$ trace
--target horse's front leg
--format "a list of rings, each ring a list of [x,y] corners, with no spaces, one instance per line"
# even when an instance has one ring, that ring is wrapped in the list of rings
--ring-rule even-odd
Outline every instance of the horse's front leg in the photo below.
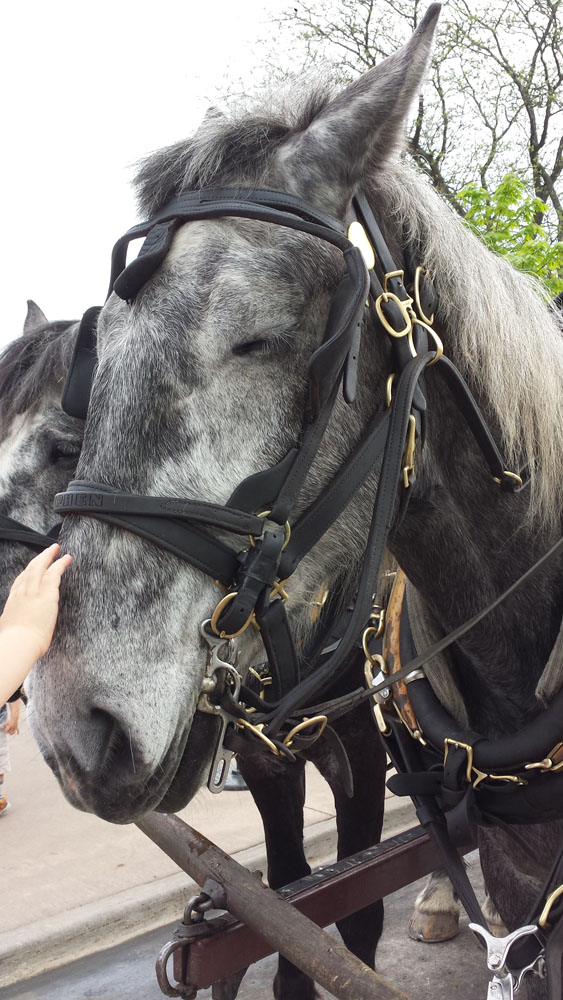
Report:
[[[335,799],[338,840],[338,859],[345,858],[380,842],[384,807],[386,755],[367,706],[363,705],[335,722],[333,726],[345,747],[352,771],[354,794],[350,799],[334,772],[334,764],[330,757],[315,753],[314,762],[330,785]],[[383,920],[383,902],[380,900],[337,922],[337,926],[347,948],[368,965],[374,968],[376,947],[382,932]]]
[[[300,758],[293,764],[278,760],[261,752],[243,759],[239,756],[239,767],[260,813],[264,827],[268,864],[268,881],[271,888],[276,889],[309,874],[311,870],[306,860],[303,844],[305,786],[304,763]],[[277,1000],[312,1000],[317,995],[313,981],[280,954],[277,974],[274,981],[274,995]]]

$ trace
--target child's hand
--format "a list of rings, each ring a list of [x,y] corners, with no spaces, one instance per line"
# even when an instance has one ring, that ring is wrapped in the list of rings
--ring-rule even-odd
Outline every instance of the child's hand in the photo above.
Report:
[[[19,734],[19,719],[12,714],[8,720],[3,724],[2,728],[7,735],[12,735]]]
[[[66,554],[57,559],[60,549],[59,544],[54,544],[32,559],[26,568],[14,581],[0,619],[0,632],[17,629],[30,652],[38,659],[47,651],[51,641],[57,617],[60,581],[63,573],[72,561],[72,557]]]

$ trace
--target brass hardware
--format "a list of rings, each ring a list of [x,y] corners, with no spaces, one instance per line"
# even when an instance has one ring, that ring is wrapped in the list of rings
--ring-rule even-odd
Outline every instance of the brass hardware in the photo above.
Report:
[[[511,472],[507,470],[504,470],[504,475],[515,480],[520,486],[523,484],[523,480],[518,474]],[[493,476],[492,480],[499,485],[501,485],[501,479]]]
[[[396,271],[387,272],[384,277],[384,292],[388,294],[393,294],[395,293],[389,292],[388,285],[389,280],[393,278],[399,278],[401,282],[404,282],[404,270],[394,270]],[[404,301],[405,305],[409,305],[414,300],[410,297]]]
[[[473,789],[477,788],[482,781],[486,779],[496,781],[506,781],[521,785],[525,785],[529,784],[526,780],[515,775],[500,775],[483,772],[473,766],[473,773],[477,776],[473,782]]]
[[[265,700],[265,688],[269,686],[273,683],[273,679],[271,675],[261,675],[254,667],[249,667],[249,673],[253,675],[258,680],[260,687],[259,697],[263,700]],[[247,713],[255,712],[257,710],[253,707],[247,707],[246,709]]]
[[[555,773],[563,769],[563,760],[554,765],[553,757],[563,748],[563,742],[558,742],[549,752],[547,756],[542,761],[525,765],[525,770],[539,769],[542,771],[548,771]]]
[[[444,351],[443,344],[441,339],[433,328],[417,319],[416,323],[426,329],[427,331],[433,339],[436,350],[435,356],[427,363],[426,367],[429,367],[437,363],[443,355]]]
[[[285,602],[289,600],[290,596],[285,589],[285,586],[289,578],[287,578],[281,581],[274,581],[273,587],[270,593],[270,601],[277,595]]]
[[[238,594],[238,590],[227,594],[219,601],[210,619],[210,627],[216,635],[223,639],[230,639],[238,636],[245,632],[249,625],[255,621],[254,611],[239,630],[234,633],[229,634],[224,631],[219,631],[217,626],[219,617],[224,609]]]
[[[456,747],[466,751],[467,757],[466,779],[470,784],[472,780],[473,760],[473,747],[468,744],[448,738],[444,738],[444,767],[446,763],[450,747]]]
[[[238,719],[236,723],[236,727],[246,729],[265,743],[274,754],[274,755],[279,756],[280,752],[278,748],[263,732],[264,724],[253,725],[245,719]]]
[[[310,718],[306,718],[300,723],[293,727],[285,737],[283,743],[286,747],[291,748],[294,736],[298,733],[314,725],[319,725],[319,731],[316,737],[316,739],[320,738],[326,727],[328,721],[326,715],[319,715]]]
[[[398,298],[398,296],[391,292],[383,292],[375,301],[376,312],[381,323],[386,331],[394,338],[399,339],[409,334],[412,330],[412,322],[407,308],[409,303]],[[381,306],[381,301],[387,302],[392,301],[398,305],[403,319],[405,323],[404,329],[400,331],[395,331],[383,313]]]
[[[284,551],[288,544],[290,540],[291,534],[291,526],[287,520],[284,525],[284,542],[281,551]],[[268,510],[258,513],[256,516],[263,519],[267,518],[271,511],[272,510]],[[249,539],[251,547],[255,547],[255,542],[253,536],[249,535]]]
[[[434,312],[430,318],[425,314],[420,301],[420,279],[422,275],[431,281],[428,269],[419,265],[416,269],[413,283],[414,299],[418,313],[421,317],[425,324],[431,326],[434,321]]]
[[[369,620],[374,623],[371,627],[377,629],[374,634],[374,638],[380,638],[384,631],[386,614],[385,608],[375,604],[372,607],[372,612],[370,613]]]
[[[316,623],[327,600],[330,592],[326,584],[322,583],[317,589],[314,595],[315,599],[308,603],[311,609],[309,612],[309,617],[312,623]]]
[[[407,730],[412,739],[416,739],[423,746],[429,745],[423,736],[423,731],[419,725],[413,729],[402,713],[401,709],[395,700],[393,700],[393,705],[399,719]],[[393,675],[390,675],[390,683],[393,684],[392,677]]]
[[[416,421],[414,415],[410,413],[409,418],[409,424],[407,433],[407,437],[403,459],[403,485],[408,489],[410,485],[409,475],[414,474],[414,455],[416,443]]]
[[[385,675],[387,672],[384,658],[379,654],[373,654],[369,651],[368,642],[371,638],[377,638],[381,633],[378,627],[372,626],[368,626],[364,631],[362,638],[362,647],[367,660],[372,666],[377,664]]]
[[[392,373],[387,377],[386,388],[386,401],[387,407],[390,407],[392,402],[392,389],[393,383],[396,377],[396,373]]]
[[[391,730],[386,721],[383,712],[381,704],[375,702],[372,707],[373,707],[374,716],[381,735],[386,736],[391,735]]]
[[[557,899],[563,894],[563,885],[561,885],[551,892],[547,898],[545,905],[538,919],[538,925],[543,928],[546,926],[549,915],[552,908]]]
[[[373,248],[369,240],[364,228],[360,222],[356,220],[349,224],[347,234],[348,240],[356,247],[360,250],[365,263],[368,270],[372,270],[375,266],[375,256]]]
[[[467,756],[466,779],[468,783],[472,784],[473,788],[477,788],[480,783],[486,779],[496,781],[507,781],[522,785],[527,785],[527,781],[515,775],[499,775],[484,772],[474,766],[473,759],[474,755],[472,746],[449,738],[445,738],[444,743],[445,747],[444,760],[444,766],[445,766],[450,746],[458,747],[466,751]],[[473,780],[473,774],[477,776]]]

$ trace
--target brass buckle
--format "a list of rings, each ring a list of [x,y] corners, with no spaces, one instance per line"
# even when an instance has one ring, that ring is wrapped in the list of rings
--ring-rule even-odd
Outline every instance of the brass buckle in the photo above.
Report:
[[[446,763],[450,747],[455,747],[466,751],[467,757],[466,779],[468,783],[472,783],[473,757],[473,747],[468,744],[448,738],[444,738],[444,768]]]

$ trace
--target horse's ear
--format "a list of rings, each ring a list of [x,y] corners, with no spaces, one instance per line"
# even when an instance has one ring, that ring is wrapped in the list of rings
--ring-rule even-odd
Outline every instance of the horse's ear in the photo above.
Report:
[[[46,317],[41,309],[33,300],[29,299],[27,302],[27,314],[24,322],[23,333],[27,333],[49,322]]]
[[[297,193],[328,209],[342,213],[358,186],[369,161],[375,168],[391,158],[403,147],[406,122],[413,103],[420,91],[429,64],[434,33],[441,7],[438,2],[430,6],[408,43],[346,88],[322,110],[305,130],[294,136],[281,146],[279,163],[285,179]]]

